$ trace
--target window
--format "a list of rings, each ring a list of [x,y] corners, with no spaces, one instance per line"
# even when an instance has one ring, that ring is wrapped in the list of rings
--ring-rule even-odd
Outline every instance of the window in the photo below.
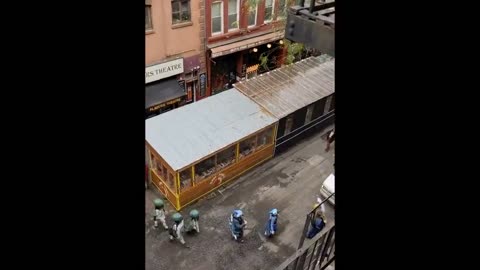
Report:
[[[228,3],[228,29],[238,29],[239,25],[238,10],[238,4],[239,0],[229,0]]]
[[[216,171],[215,166],[215,155],[211,157],[206,159],[195,165],[195,181],[197,181],[197,182],[209,177],[211,175]]]
[[[222,151],[217,154],[217,169],[220,170],[227,167],[232,164],[235,163],[236,155],[236,145],[234,145]]]
[[[287,117],[285,127],[284,135],[288,135],[291,131],[293,124],[293,115],[291,115]]]
[[[167,175],[168,173],[166,168],[163,164],[162,166],[162,173],[161,175],[164,181],[168,180],[167,179]]]
[[[180,187],[181,191],[188,188],[192,186],[192,167],[190,167],[184,170],[179,173],[180,177]]]
[[[156,159],[154,155],[152,154],[150,155],[151,159],[151,165],[153,170],[157,172],[158,175],[161,175],[161,167],[159,163]]]
[[[175,192],[173,193],[177,193],[175,191],[175,178],[171,172],[169,173],[168,174],[168,180],[166,180],[167,183],[171,190]]]
[[[145,5],[145,30],[151,30],[153,29],[151,13],[151,5]]]
[[[253,153],[255,149],[256,143],[256,136],[253,136],[253,137],[243,140],[245,141],[240,142],[239,157],[239,159],[241,159]]]
[[[314,104],[312,104],[308,106],[307,109],[305,120],[305,124],[307,124],[311,122],[312,118],[312,116],[314,108]]]
[[[274,0],[265,0],[265,17],[264,21],[267,22],[268,22],[272,21],[273,17]]]
[[[223,32],[223,6],[222,2],[214,2],[211,7],[212,27],[212,34],[218,34]]]
[[[190,0],[174,0],[171,2],[172,6],[172,24],[177,24],[186,22],[190,22],[191,20]]]
[[[330,107],[332,99],[332,95],[331,95],[327,97],[324,109],[324,113],[322,114],[326,114],[330,111]]]
[[[282,18],[286,18],[287,12],[287,6],[286,6],[288,1],[286,0],[279,0],[278,14],[277,17]]]
[[[256,149],[260,148],[264,146],[272,143],[273,133],[273,127],[272,127],[258,134],[257,139],[257,144]]]
[[[256,20],[257,16],[258,6],[254,6],[256,7],[250,7],[248,13],[248,26],[251,27],[256,25]]]

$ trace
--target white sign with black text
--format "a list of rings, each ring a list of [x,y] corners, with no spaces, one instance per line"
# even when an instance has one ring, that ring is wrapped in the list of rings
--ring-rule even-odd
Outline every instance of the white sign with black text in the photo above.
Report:
[[[145,75],[145,83],[148,83],[159,80],[179,74],[184,72],[183,62],[183,58],[180,58],[175,60],[155,65],[147,67],[146,66]]]

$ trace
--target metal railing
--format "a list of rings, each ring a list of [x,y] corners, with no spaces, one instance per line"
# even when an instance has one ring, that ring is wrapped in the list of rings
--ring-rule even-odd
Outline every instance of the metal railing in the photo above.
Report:
[[[322,205],[324,203],[333,196],[335,196],[335,193],[333,193],[312,210],[306,217],[304,229],[301,236],[298,251],[288,259],[275,270],[322,270],[329,266],[335,259],[335,224],[334,220],[327,223],[322,231],[312,238],[312,241],[307,246],[303,247],[306,235],[312,220],[314,217],[316,212]]]
[[[335,259],[335,225],[331,226],[328,226],[313,238],[310,245],[300,248],[296,253],[284,262],[283,264],[276,268],[276,270],[322,270],[328,267]]]

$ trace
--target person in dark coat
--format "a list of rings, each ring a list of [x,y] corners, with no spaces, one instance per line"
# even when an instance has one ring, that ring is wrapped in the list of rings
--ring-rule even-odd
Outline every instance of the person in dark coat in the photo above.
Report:
[[[244,227],[246,226],[247,222],[243,217],[243,212],[240,210],[234,210],[232,214],[230,216],[229,223],[232,235],[232,236],[236,241],[243,242],[243,237]]]
[[[322,212],[321,211],[317,211],[317,212],[314,219],[311,222],[310,230],[308,232],[306,237],[310,239],[314,237],[324,228],[325,224],[325,219]]]
[[[329,134],[327,138],[327,145],[325,150],[327,153],[330,149],[330,144],[334,142],[335,140],[335,132],[333,129]]]

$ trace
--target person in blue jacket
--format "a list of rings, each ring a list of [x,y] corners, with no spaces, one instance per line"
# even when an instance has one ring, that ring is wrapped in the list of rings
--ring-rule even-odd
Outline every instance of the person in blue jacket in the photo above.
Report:
[[[266,235],[264,236],[270,237],[274,235],[276,233],[277,229],[278,210],[275,208],[269,212],[269,218],[266,225],[264,234]]]
[[[307,234],[307,238],[311,239],[323,229],[325,225],[325,219],[323,214],[321,211],[317,211],[317,212],[314,219],[311,222],[311,224],[310,229]]]
[[[247,222],[243,217],[243,212],[240,210],[234,210],[232,214],[230,216],[229,223],[231,231],[233,237],[236,241],[243,242],[243,237],[244,227],[246,226]]]

